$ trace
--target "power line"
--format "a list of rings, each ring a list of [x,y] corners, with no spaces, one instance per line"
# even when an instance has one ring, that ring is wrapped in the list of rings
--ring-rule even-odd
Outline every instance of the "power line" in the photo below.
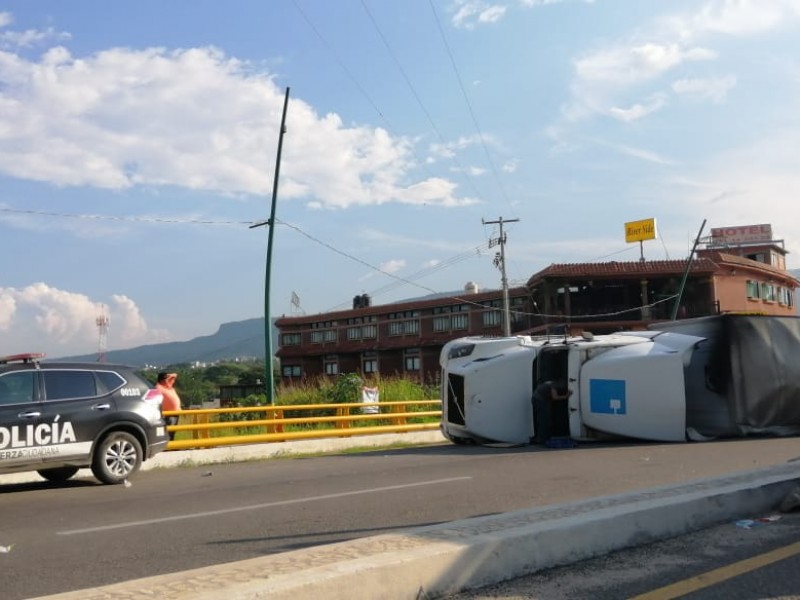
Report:
[[[429,287],[416,283],[412,279],[395,275],[353,255],[343,251],[320,239],[306,232],[297,226],[293,225],[276,218],[276,222],[286,226],[296,231],[307,238],[324,247],[338,254],[369,268],[370,269],[404,284],[412,285],[430,293],[440,293]],[[459,256],[470,256],[475,252],[472,250],[466,253]],[[417,279],[423,275],[415,274]]]
[[[364,0],[361,0],[361,4],[368,17],[383,43],[388,53],[410,90],[412,94],[442,145],[446,147],[447,143],[417,91],[410,78],[403,67],[373,15],[366,5]],[[460,163],[454,154],[448,157],[457,165],[459,172],[463,174],[472,187],[476,195],[480,196],[470,175],[468,170]]]
[[[0,208],[0,212],[12,214],[19,214],[88,220],[102,220],[124,222],[142,222],[155,223],[178,224],[219,225],[251,225],[255,221],[233,221],[211,220],[189,219],[165,218],[161,217],[141,217],[87,214],[66,213],[35,210],[27,210],[8,208]]]
[[[294,230],[314,242],[336,253],[395,280],[395,282],[377,289],[372,295],[379,295],[402,285],[411,285],[430,293],[436,294],[441,293],[429,287],[416,283],[415,280],[447,268],[481,253],[484,249],[488,248],[488,242],[440,262],[433,266],[419,271],[407,277],[401,277],[384,270],[342,250],[310,234],[299,227],[276,218],[276,224],[280,224]],[[100,220],[120,222],[141,222],[165,224],[216,225],[243,225],[252,226],[259,221],[230,221],[164,218],[156,217],[141,217],[67,213],[25,209],[0,208],[0,212],[12,214],[20,214],[49,217],[88,220]]]
[[[464,85],[452,51],[448,43],[442,26],[432,0],[428,1],[435,20],[440,36],[449,56],[451,63],[474,126],[477,132],[489,165],[502,196],[509,207],[513,209],[503,186],[502,181],[486,144],[485,139],[478,122]]]
[[[307,14],[299,5],[297,0],[292,0],[295,7],[311,29],[356,88],[374,110],[386,127],[387,131],[394,137],[398,137],[393,126],[374,100],[339,56],[334,48],[322,34]],[[432,180],[435,176],[428,168],[426,162],[416,152],[413,145],[408,146],[417,163],[425,172]],[[467,170],[462,167],[454,157],[450,157],[457,165],[477,197],[481,196]],[[390,56],[394,57],[387,42],[369,11],[362,1],[364,8],[373,24],[389,50]],[[407,77],[406,81],[431,122],[432,121]],[[443,144],[445,143],[434,124],[433,126]],[[401,73],[405,74],[400,66]],[[395,58],[395,63],[399,65]]]

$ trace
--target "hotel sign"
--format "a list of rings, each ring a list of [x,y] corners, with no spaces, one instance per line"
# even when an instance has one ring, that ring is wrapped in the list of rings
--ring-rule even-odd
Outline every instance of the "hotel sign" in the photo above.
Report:
[[[716,245],[721,244],[736,244],[760,242],[771,242],[773,239],[771,224],[759,224],[757,225],[750,225],[731,227],[712,228],[711,233],[712,243]]]
[[[647,219],[625,223],[625,238],[628,243],[646,240],[656,239],[656,222],[655,218]]]

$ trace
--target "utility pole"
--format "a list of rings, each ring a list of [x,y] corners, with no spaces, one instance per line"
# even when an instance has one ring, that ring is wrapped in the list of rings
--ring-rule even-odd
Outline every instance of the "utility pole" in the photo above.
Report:
[[[274,404],[274,383],[272,337],[272,331],[270,305],[270,289],[273,237],[279,176],[283,138],[286,131],[285,125],[290,87],[286,89],[281,121],[273,186],[270,216],[268,220],[251,225],[250,228],[268,226],[268,243],[265,274],[264,324],[265,342],[265,375],[266,381],[265,385],[266,397],[269,404]]]
[[[518,222],[520,219],[510,219],[504,220],[501,216],[495,221],[486,221],[482,219],[483,225],[492,224],[499,224],[499,238],[489,240],[489,248],[499,244],[500,250],[496,255],[493,262],[495,266],[499,268],[501,272],[503,299],[504,327],[504,336],[511,336],[509,300],[508,293],[508,285],[505,266],[505,250],[506,236],[503,230],[504,223]]]
[[[675,321],[677,318],[683,293],[687,282],[693,257],[702,235],[703,230],[706,224],[706,219],[704,219],[696,237],[688,258],[678,292],[676,296],[670,320]]]
[[[108,329],[110,321],[106,309],[106,305],[102,303],[98,305],[98,315],[96,318],[96,324],[98,328],[99,337],[98,344],[98,349],[97,362],[104,363],[106,360]]]

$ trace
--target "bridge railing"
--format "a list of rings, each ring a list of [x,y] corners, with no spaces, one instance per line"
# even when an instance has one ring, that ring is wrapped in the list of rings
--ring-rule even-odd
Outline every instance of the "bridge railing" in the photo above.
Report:
[[[376,403],[341,403],[297,405],[272,405],[210,409],[193,409],[177,411],[164,411],[164,416],[179,416],[178,424],[167,426],[168,431],[176,433],[175,438],[168,443],[167,450],[179,450],[259,443],[277,442],[294,440],[424,431],[438,429],[441,416],[441,400],[383,401]],[[299,413],[322,411],[333,413],[329,415],[289,416]],[[242,416],[247,415],[256,417],[229,421],[224,415]],[[179,432],[189,432],[190,437],[178,436]]]

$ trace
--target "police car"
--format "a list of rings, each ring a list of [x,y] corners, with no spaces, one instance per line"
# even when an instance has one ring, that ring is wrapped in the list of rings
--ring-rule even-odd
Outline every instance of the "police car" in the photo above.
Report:
[[[90,467],[97,480],[109,484],[122,483],[140,468],[143,462],[166,448],[168,437],[161,411],[162,395],[130,367],[97,363],[41,362],[45,355],[36,353],[0,357],[0,474],[34,470],[49,481],[64,481],[73,476],[79,468]]]

